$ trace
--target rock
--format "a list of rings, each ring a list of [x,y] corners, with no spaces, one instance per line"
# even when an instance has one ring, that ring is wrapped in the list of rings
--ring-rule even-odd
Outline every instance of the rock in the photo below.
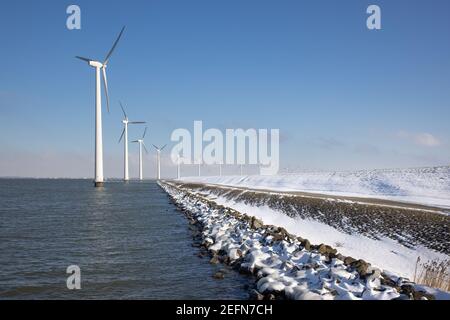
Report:
[[[366,282],[366,286],[371,288],[378,287],[381,283],[381,281],[379,280],[381,276],[381,270],[370,266],[367,271],[366,278],[365,276]]]
[[[213,243],[214,245],[214,241],[210,238],[209,237],[205,238],[202,242],[202,246],[203,245],[206,247],[208,247],[212,245]],[[202,234],[200,233],[199,233],[200,235]]]
[[[361,259],[356,261],[355,260],[352,264],[351,262],[351,267],[353,267],[360,275],[363,279],[367,274],[367,271],[370,265],[370,264]]]
[[[302,242],[301,240],[301,245],[303,246],[305,250],[310,251],[311,249],[311,245],[309,240],[305,239],[304,238]]]
[[[225,277],[224,273],[219,271],[220,272],[216,272],[213,276],[214,280],[215,279],[221,280],[225,278]]]
[[[273,242],[281,241],[284,240],[285,237],[281,234],[277,233],[273,233],[275,234],[272,234],[273,240],[272,238]]]
[[[267,294],[264,298],[264,300],[276,300],[276,296],[274,294],[270,293],[271,294]]]
[[[264,299],[264,295],[258,292],[257,290],[253,289],[250,293],[250,300],[259,300],[259,301]]]
[[[336,256],[336,260],[337,259],[341,261],[344,261],[345,257],[341,254],[337,254]]]
[[[254,273],[254,269],[247,264],[246,263],[242,263],[239,267],[239,273],[244,274],[252,274]]]
[[[217,264],[221,261],[219,261],[219,257],[216,255],[214,255],[210,260],[209,262],[212,264]]]
[[[279,227],[277,231],[279,234],[283,236],[283,238],[289,237],[291,236],[287,231],[287,230],[281,227]]]
[[[259,229],[263,227],[264,225],[262,221],[254,217],[251,218],[251,224],[250,222],[251,228],[255,229]]]
[[[414,300],[435,300],[435,297],[432,295],[422,291],[415,291],[414,290],[413,295]]]
[[[434,296],[423,291],[417,291],[412,284],[405,284],[400,287],[400,293],[405,295],[409,297],[410,299],[419,300],[435,300]]]
[[[349,256],[347,257],[345,257],[343,261],[345,265],[349,266],[357,260]]]
[[[319,253],[328,257],[331,258],[335,257],[337,253],[337,250],[327,245],[323,244],[321,244],[318,249]]]
[[[382,285],[389,286],[395,288],[397,287],[397,283],[393,280],[384,274],[383,274],[381,278],[380,277],[380,282]]]

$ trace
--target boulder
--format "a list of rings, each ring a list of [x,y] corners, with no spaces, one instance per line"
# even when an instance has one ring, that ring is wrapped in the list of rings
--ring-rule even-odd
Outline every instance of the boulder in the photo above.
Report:
[[[284,236],[282,234],[278,233],[269,233],[268,235],[272,236],[272,241],[275,242],[276,242],[284,240]]]
[[[210,260],[209,262],[212,264],[218,264],[220,261],[218,256],[216,255],[214,255]]]
[[[304,238],[302,242],[301,240],[301,245],[303,246],[305,250],[310,251],[311,249],[311,244],[309,240],[305,239]]]
[[[214,280],[215,279],[221,280],[225,278],[225,276],[223,272],[217,271],[219,272],[216,272],[213,276]]]
[[[341,261],[344,261],[345,257],[341,254],[338,253],[336,256],[336,260],[337,259]]]
[[[321,244],[318,249],[318,252],[323,255],[327,256],[328,258],[332,258],[336,257],[337,251],[337,250],[327,245],[323,244]]]
[[[258,292],[257,290],[253,289],[250,293],[250,300],[257,300],[259,301],[264,299],[264,295]]]
[[[370,265],[370,264],[361,259],[356,261],[355,260],[352,264],[351,262],[351,267],[353,267],[360,275],[363,279],[367,274],[368,269]]]
[[[349,266],[357,260],[349,256],[347,257],[345,257],[343,261],[345,265]]]
[[[260,220],[254,217],[252,217],[251,220],[251,228],[255,229],[259,229],[263,227],[264,225],[264,223]]]
[[[432,295],[422,291],[414,291],[413,296],[414,300],[435,300],[435,297]]]

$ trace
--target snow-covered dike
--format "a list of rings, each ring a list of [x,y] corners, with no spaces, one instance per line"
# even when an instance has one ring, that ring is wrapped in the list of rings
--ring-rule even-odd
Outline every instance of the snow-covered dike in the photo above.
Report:
[[[437,167],[404,169],[370,170],[347,172],[305,172],[272,176],[233,176],[211,177],[194,177],[182,178],[186,181],[189,181],[223,185],[282,191],[295,191],[342,196],[373,198],[403,202],[450,208],[450,166]]]
[[[432,298],[431,293],[437,298],[450,299],[450,295],[437,290],[417,286],[406,279],[388,274],[364,261],[343,256],[335,249],[326,245],[311,245],[307,240],[293,235],[278,226],[268,225],[257,219],[221,205],[179,184],[168,182],[159,183],[192,222],[200,226],[203,243],[216,260],[235,266],[242,272],[253,273],[257,279],[257,295],[280,297],[291,299],[350,299],[354,300],[369,299],[423,299]]]

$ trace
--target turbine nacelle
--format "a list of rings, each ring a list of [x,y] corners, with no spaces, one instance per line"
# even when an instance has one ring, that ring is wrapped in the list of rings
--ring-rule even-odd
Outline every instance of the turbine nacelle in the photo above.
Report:
[[[91,60],[87,63],[91,66],[97,68],[106,68],[106,65],[103,64],[97,61]]]
[[[122,104],[120,100],[119,102],[120,106],[124,115],[124,119],[122,121],[123,125],[124,123],[124,128],[120,137],[119,142],[120,143],[125,132],[126,127],[128,127],[128,124],[144,124],[147,122],[141,121],[129,121],[128,117]],[[145,137],[145,134],[146,130],[145,130],[144,135]],[[127,143],[126,141],[125,143]]]

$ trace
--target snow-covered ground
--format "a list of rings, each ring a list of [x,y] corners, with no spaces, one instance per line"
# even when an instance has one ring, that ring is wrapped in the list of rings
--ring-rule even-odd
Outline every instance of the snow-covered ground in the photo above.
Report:
[[[292,234],[306,238],[314,244],[319,244],[324,243],[336,248],[341,254],[368,261],[379,268],[413,280],[417,258],[420,257],[422,261],[441,260],[439,261],[450,259],[448,255],[434,251],[422,246],[418,246],[414,248],[407,248],[398,242],[386,237],[379,240],[372,239],[358,233],[350,234],[342,232],[324,223],[311,219],[303,219],[290,217],[285,214],[265,206],[252,206],[239,202],[231,201],[223,197],[210,197],[217,203],[258,218],[268,225],[274,225],[282,227]]]
[[[373,198],[434,206],[450,209],[450,165],[442,167],[436,167],[404,169],[369,170],[349,172],[302,172],[294,174],[286,174],[274,176],[233,176],[211,177],[186,177],[181,180],[223,185],[282,191],[295,191],[342,196]]]
[[[185,188],[171,183],[163,183],[162,187],[171,195],[176,203],[191,214],[203,227],[202,235],[204,244],[212,253],[224,252],[231,264],[241,262],[240,267],[258,275],[257,290],[261,293],[282,292],[290,299],[381,299],[408,298],[402,286],[416,286],[405,279],[392,276],[397,285],[387,285],[379,268],[370,267],[370,275],[364,277],[356,272],[354,267],[337,258],[329,259],[315,250],[308,250],[295,238],[274,241],[272,235],[260,227],[250,227],[248,221],[226,213],[226,209],[210,206],[210,202],[201,199],[211,198],[215,203],[234,208],[248,216],[253,215],[263,219],[264,225],[272,224],[286,227],[289,232],[300,233],[302,237],[307,236],[321,244],[326,239],[332,242],[338,240],[347,246],[337,246],[338,251],[345,255],[346,249],[353,257],[356,253],[364,256],[364,251],[372,253],[371,258],[380,257],[380,266],[385,267],[387,262],[393,271],[401,259],[391,264],[389,260],[395,260],[397,256],[408,256],[413,257],[414,253],[389,240],[376,241],[357,235],[338,235],[338,231],[326,225],[311,221],[297,221],[269,208],[248,206],[241,203],[231,202],[225,198],[209,196],[201,192],[201,197],[196,197],[197,192],[189,187]],[[422,286],[421,290],[434,294],[437,299],[450,299],[450,294]],[[398,250],[392,256],[385,254],[391,250]],[[408,262],[401,267],[408,268],[406,273],[410,273]],[[405,273],[400,269],[398,274]],[[350,247],[354,244],[358,249]]]

